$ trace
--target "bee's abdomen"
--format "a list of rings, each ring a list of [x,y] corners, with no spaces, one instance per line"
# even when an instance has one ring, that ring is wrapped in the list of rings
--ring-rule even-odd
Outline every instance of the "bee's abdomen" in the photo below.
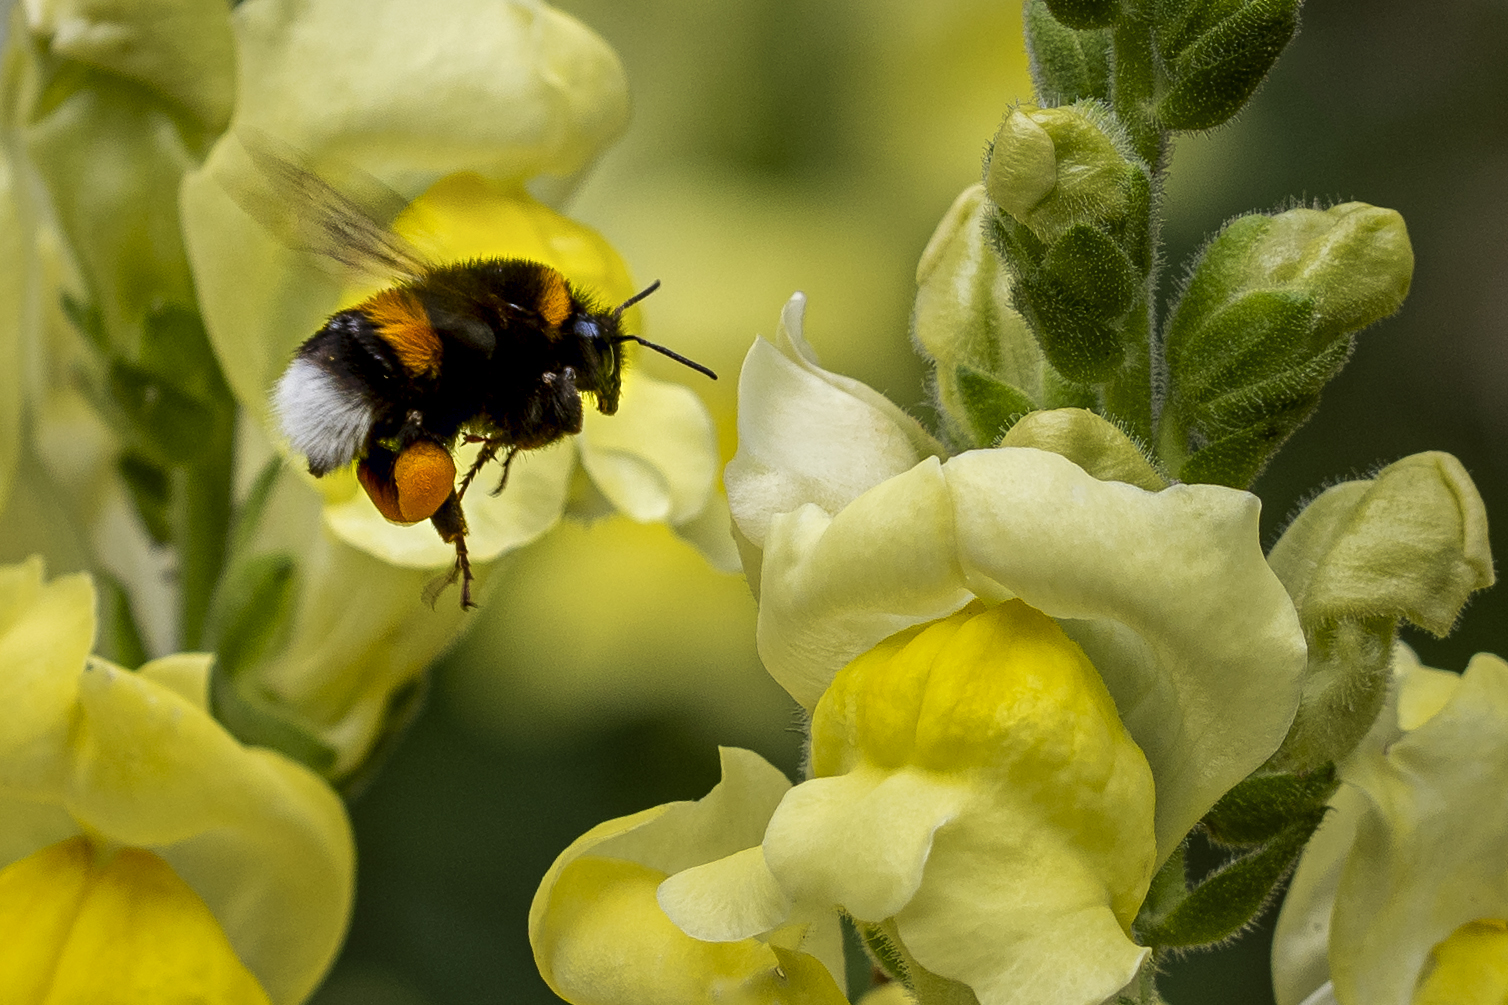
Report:
[[[365,454],[375,427],[388,413],[402,409],[400,364],[390,346],[377,333],[370,319],[358,310],[346,310],[332,316],[325,326],[302,346],[274,389],[273,408],[293,448],[307,457],[310,472],[320,476]]]

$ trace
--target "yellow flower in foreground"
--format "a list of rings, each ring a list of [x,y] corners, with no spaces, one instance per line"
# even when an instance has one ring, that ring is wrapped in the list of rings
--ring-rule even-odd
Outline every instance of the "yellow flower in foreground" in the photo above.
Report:
[[[0,743],[0,932],[0,1000],[19,1005],[62,1001],[166,1003],[203,1001],[292,1005],[307,998],[329,967],[344,935],[352,900],[355,849],[341,800],[314,774],[274,752],[244,747],[228,735],[206,711],[210,656],[190,653],[156,660],[134,673],[88,656],[94,633],[94,592],[88,578],[77,574],[44,583],[40,560],[0,568]]]
[[[748,1005],[844,1005],[841,937],[835,914],[803,919],[765,937],[709,942],[688,937],[667,918],[656,901],[656,889],[667,875],[723,856],[758,841],[770,814],[790,786],[785,777],[756,754],[733,748],[723,748],[721,782],[701,801],[668,804],[601,824],[576,841],[560,855],[538,888],[529,917],[530,940],[540,972],[553,991],[575,1005],[654,1002],[658,1005],[699,1005],[710,1000]]]
[[[1332,801],[1332,811],[1304,852],[1283,907],[1274,938],[1273,971],[1278,1005],[1499,1005],[1508,999],[1508,760],[1508,662],[1487,653],[1475,656],[1462,676],[1421,666],[1410,649],[1399,645],[1394,653],[1394,695],[1371,732],[1340,770],[1344,784]]]
[[[967,984],[981,1002],[1097,1003],[1132,980],[1147,954],[1127,934],[1152,876],[1156,847],[1153,831],[1153,781],[1145,759],[1127,733],[1095,668],[1052,620],[1017,600],[980,612],[974,606],[936,623],[902,632],[847,665],[821,699],[812,721],[812,779],[791,789],[774,812],[760,846],[673,876],[661,886],[660,899],[671,919],[692,934],[709,939],[740,938],[789,923],[792,911],[839,907],[867,927],[893,937],[924,971]]]

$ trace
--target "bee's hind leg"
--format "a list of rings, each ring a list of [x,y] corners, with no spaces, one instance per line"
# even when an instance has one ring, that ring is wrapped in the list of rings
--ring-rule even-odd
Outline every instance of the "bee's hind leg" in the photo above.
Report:
[[[471,587],[473,579],[465,540],[467,529],[462,511],[459,504],[459,492],[453,492],[430,519],[443,540],[456,546],[456,562],[450,573],[433,580],[424,590],[423,598],[432,608],[441,592],[459,579],[461,583],[461,606],[463,610],[471,609],[477,606],[472,599]]]

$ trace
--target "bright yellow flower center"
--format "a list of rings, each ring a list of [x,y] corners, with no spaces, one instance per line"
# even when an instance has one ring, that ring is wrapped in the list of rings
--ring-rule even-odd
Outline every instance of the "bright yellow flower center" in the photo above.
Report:
[[[140,849],[98,850],[87,838],[77,837],[47,847],[0,870],[0,1001],[12,1005],[268,1005],[269,1000],[258,982],[239,960],[219,924],[200,897],[160,857]]]
[[[1413,998],[1413,1005],[1508,1005],[1508,922],[1501,919],[1483,919],[1465,924],[1436,946],[1432,953],[1432,966],[1421,981]]]

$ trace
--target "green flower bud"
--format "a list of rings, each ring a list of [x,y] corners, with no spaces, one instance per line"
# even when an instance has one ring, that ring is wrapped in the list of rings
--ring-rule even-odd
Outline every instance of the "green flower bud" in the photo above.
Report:
[[[1217,127],[1235,115],[1257,89],[1297,29],[1299,0],[1162,0],[1154,16],[1154,31],[1159,54],[1172,82],[1155,106],[1154,116],[1166,129],[1201,130]]]
[[[1137,177],[1145,172],[1109,114],[1097,103],[1081,102],[1069,107],[1038,109],[1023,107],[1009,113],[998,131],[990,151],[985,176],[986,191],[995,204],[1031,231],[1038,240],[1051,243],[1079,224],[1117,225],[1131,212],[1136,199]]]
[[[1119,0],[1045,0],[1047,8],[1058,21],[1073,29],[1085,29],[1105,27],[1113,23],[1120,12]]]
[[[963,191],[940,223],[922,255],[917,270],[917,294],[912,322],[912,334],[921,351],[936,362],[934,378],[938,405],[955,439],[968,446],[990,446],[1015,417],[1035,409],[1042,393],[1044,359],[1030,329],[1011,303],[1009,272],[985,240],[984,221],[994,212],[980,184]]]
[[[1156,471],[1139,448],[1124,432],[1102,417],[1083,408],[1062,408],[1033,412],[1014,425],[998,445],[1005,447],[1032,447],[1060,454],[1072,461],[1098,480],[1125,482],[1153,492],[1167,488],[1167,483]]]
[[[1383,469],[1374,480],[1347,482],[1331,487],[1306,507],[1273,548],[1268,561],[1294,600],[1309,646],[1308,668],[1299,710],[1285,742],[1273,759],[1277,766],[1300,770],[1342,760],[1368,731],[1384,702],[1397,625],[1404,619],[1440,637],[1448,633],[1470,594],[1494,583],[1484,504],[1464,467],[1450,454],[1431,452],[1410,456]]]
[[[1353,332],[1395,312],[1408,291],[1414,261],[1405,225],[1396,211],[1348,202],[1325,210],[1298,208],[1274,216],[1252,215],[1233,220],[1205,249],[1172,316],[1164,342],[1171,395],[1162,430],[1162,453],[1180,479],[1243,486],[1252,480],[1286,438],[1313,413],[1324,385],[1337,373],[1351,352]]]
[[[1075,31],[1053,16],[1045,0],[1027,0],[1023,16],[1025,33],[1035,88],[1045,104],[1064,105],[1084,99],[1109,100],[1111,32],[1105,29]]]

